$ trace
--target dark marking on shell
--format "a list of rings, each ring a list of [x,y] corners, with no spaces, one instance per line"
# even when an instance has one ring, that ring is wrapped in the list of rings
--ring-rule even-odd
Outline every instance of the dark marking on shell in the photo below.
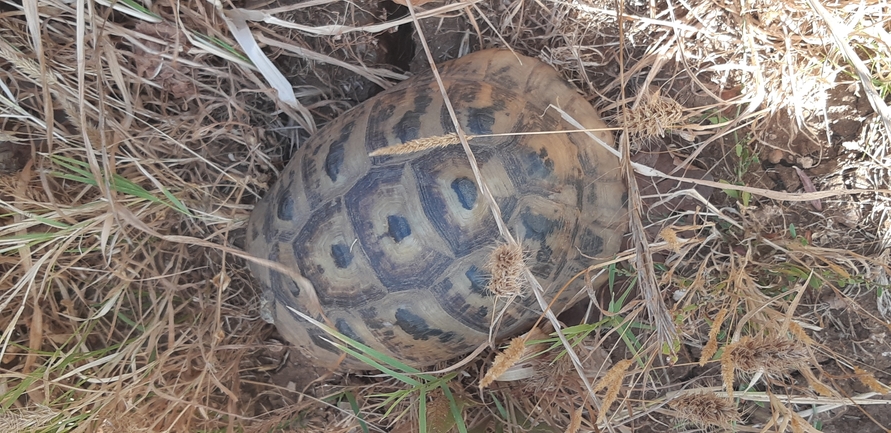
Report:
[[[262,224],[262,232],[264,236],[264,239],[267,244],[271,244],[276,234],[275,225],[276,214],[268,210],[262,214],[263,219]],[[274,195],[270,195],[264,198],[262,202],[257,206],[262,206],[268,209],[269,202],[273,199]]]
[[[379,330],[385,327],[380,317],[377,312],[377,309],[373,306],[370,306],[362,308],[358,310],[363,323],[370,329],[375,330]]]
[[[294,219],[295,213],[294,205],[295,203],[293,198],[290,192],[290,188],[286,189],[283,188],[284,195],[278,198],[277,215],[280,220],[290,221]]]
[[[440,329],[431,328],[423,318],[404,308],[398,308],[395,314],[396,322],[395,324],[405,332],[410,335],[416,340],[426,341],[432,337],[436,337],[442,343],[450,341],[454,336],[454,332],[445,332]]]
[[[483,108],[469,108],[466,110],[467,114],[467,127],[470,133],[475,135],[492,134],[492,127],[495,123],[496,119],[495,117],[496,107],[487,107]]]
[[[456,132],[453,121],[446,105],[444,103],[440,109],[440,123],[443,130],[443,134],[448,134]]]
[[[554,167],[554,162],[548,157],[547,150],[542,147],[538,153],[532,151],[524,154],[525,158],[527,174],[531,177],[539,178],[543,179],[548,177],[553,173]]]
[[[424,114],[430,104],[433,100],[431,96],[424,92],[418,92],[413,100],[414,105],[412,110],[406,111],[398,122],[393,126],[392,134],[404,143],[419,138],[421,125],[420,117]]]
[[[282,301],[286,305],[292,305],[293,302],[299,299],[300,293],[300,288],[294,283],[292,279],[273,269],[269,269],[269,278],[270,284],[268,288],[272,293],[274,297]],[[279,244],[276,243],[268,257],[269,261],[279,262]]]
[[[391,145],[388,135],[389,129],[389,121],[396,109],[396,106],[386,101],[403,100],[406,91],[391,94],[390,98],[377,99],[373,106],[369,108],[366,128],[365,141],[366,151],[369,153],[380,148]]]
[[[330,145],[325,161],[325,169],[326,173],[332,182],[336,182],[344,161],[344,154],[345,152],[344,143],[349,137],[348,131],[344,131],[344,135]]]
[[[541,264],[545,264],[550,263],[551,258],[553,251],[551,247],[546,244],[542,243],[540,247],[536,253],[536,261]],[[550,274],[549,270],[545,276]]]
[[[331,245],[331,255],[334,260],[335,265],[339,268],[344,269],[348,267],[351,263],[353,259],[353,255],[348,245],[341,243]]]
[[[587,197],[586,200],[588,204],[597,206],[596,205],[598,202],[599,196],[597,190],[596,185],[592,185],[588,188],[587,195],[586,193]]]
[[[595,257],[603,252],[604,240],[598,233],[586,227],[583,230],[581,235],[577,237],[576,245],[580,252],[590,257]]]
[[[324,350],[335,354],[339,356],[342,352],[336,347],[332,345],[329,341],[330,337],[326,334],[322,334],[321,331],[317,331],[313,329],[307,329],[311,340],[315,345]],[[292,311],[292,315],[297,316],[293,313]]]
[[[467,210],[472,210],[476,202],[478,193],[476,185],[473,181],[466,177],[462,177],[454,180],[451,184],[451,186],[463,208]]]
[[[465,273],[466,278],[470,281],[470,287],[473,292],[483,296],[489,296],[490,292],[487,290],[488,282],[490,277],[489,274],[475,266],[471,265],[469,269]]]
[[[346,320],[342,318],[338,318],[335,323],[335,327],[340,333],[349,338],[355,341],[360,343],[365,344],[364,340],[355,332]]]
[[[316,160],[308,155],[302,155],[303,159],[300,161],[301,167],[301,174],[303,181],[305,195],[309,203],[310,208],[314,208],[322,203],[322,196],[320,193],[320,184],[319,180],[316,176],[317,173]],[[301,156],[295,156],[299,158]]]
[[[488,309],[484,306],[478,306],[468,301],[463,290],[455,287],[450,279],[446,278],[431,288],[441,308],[447,312],[450,317],[454,318],[467,327],[481,333],[487,333],[489,328]]]
[[[580,176],[577,176],[567,180],[567,185],[574,185],[576,194],[576,201],[575,205],[577,209],[584,209],[586,206],[584,200],[585,191],[586,183],[586,179]]]
[[[260,226],[256,224],[252,224],[250,228],[249,238],[254,240],[254,241],[261,236]]]
[[[513,79],[513,75],[510,71],[514,68],[511,66],[505,66],[493,71],[488,71],[487,75],[491,77],[488,81],[495,83],[500,87],[507,89],[520,90],[520,83]]]
[[[411,235],[412,231],[408,222],[404,217],[397,215],[389,215],[387,218],[388,230],[388,234],[397,244],[407,237]]]
[[[552,274],[562,268],[565,258],[561,257],[553,257],[553,250],[547,241],[550,235],[561,227],[562,223],[533,212],[527,206],[520,214],[520,218],[525,230],[525,238],[535,242],[539,245],[535,251],[535,262],[531,264],[530,269],[535,276],[545,279],[549,279]]]
[[[593,159],[592,161],[587,152],[576,152],[577,158],[580,167],[583,173],[583,177],[592,180],[600,178],[601,174],[597,164],[599,162]],[[582,149],[593,144],[585,134],[576,134],[568,134],[569,141],[574,145],[576,149]]]
[[[542,215],[532,212],[530,208],[526,207],[521,214],[521,221],[526,230],[526,238],[533,239],[542,242],[546,240],[547,236],[554,232],[559,226],[559,222],[548,218]]]

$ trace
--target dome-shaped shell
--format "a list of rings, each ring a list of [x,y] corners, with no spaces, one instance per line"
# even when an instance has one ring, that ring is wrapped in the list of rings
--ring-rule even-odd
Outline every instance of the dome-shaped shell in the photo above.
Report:
[[[310,280],[326,317],[341,333],[414,366],[425,366],[469,352],[487,340],[494,314],[500,314],[506,302],[488,291],[485,265],[495,246],[502,242],[493,216],[480,192],[461,144],[394,156],[368,156],[371,151],[425,137],[441,137],[455,130],[432,72],[415,76],[352,109],[325,126],[297,151],[279,179],[255,208],[248,223],[247,249],[250,254],[292,267]],[[573,129],[549,105],[559,106],[587,128],[604,128],[595,134],[611,145],[613,139],[591,105],[545,63],[503,50],[485,50],[440,65],[438,69],[464,132],[476,136],[470,143],[483,178],[499,206],[508,228],[522,242],[527,264],[550,298],[587,266],[612,257],[618,251],[626,224],[625,189],[618,159],[582,133],[526,135],[485,135]],[[311,298],[284,274],[251,263],[270,304],[276,326],[287,339],[324,366],[341,355],[323,339],[324,332],[300,319],[287,306],[306,312]],[[541,313],[535,297],[529,292],[508,305],[495,328],[498,339],[525,331]],[[583,286],[578,278],[554,305],[557,310]],[[359,362],[347,360],[347,367],[362,368]]]

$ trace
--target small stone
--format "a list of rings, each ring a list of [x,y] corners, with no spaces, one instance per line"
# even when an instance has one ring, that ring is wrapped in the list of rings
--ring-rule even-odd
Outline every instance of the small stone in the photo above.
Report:
[[[776,164],[780,163],[784,156],[784,152],[778,149],[773,149],[769,152],[768,157],[768,161],[772,164]]]
[[[813,157],[804,156],[799,158],[798,159],[798,163],[801,167],[803,169],[809,169],[813,167],[815,162]]]

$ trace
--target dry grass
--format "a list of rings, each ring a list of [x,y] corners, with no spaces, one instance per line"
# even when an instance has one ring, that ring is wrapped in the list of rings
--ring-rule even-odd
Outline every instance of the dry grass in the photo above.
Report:
[[[447,386],[426,394],[430,430],[462,424],[471,429],[551,427],[544,431],[627,431],[647,422],[722,427],[759,422],[771,431],[813,431],[820,412],[882,403],[871,396],[888,392],[888,375],[865,361],[891,349],[880,338],[891,331],[887,217],[891,126],[874,112],[887,113],[890,4],[883,0],[833,4],[760,0],[752,4],[709,2],[626,3],[620,15],[614,2],[505,2],[431,3],[415,9],[426,23],[449,15],[476,37],[548,60],[578,86],[620,129],[625,143],[669,142],[674,164],[665,174],[691,163],[706,167],[723,183],[700,183],[719,188],[745,184],[668,216],[641,215],[632,249],[620,255],[612,272],[649,278],[618,280],[604,300],[594,295],[588,309],[592,324],[562,329],[566,345],[523,338],[489,371],[472,362],[441,378]],[[349,107],[345,100],[365,98],[372,82],[386,87],[399,77],[373,49],[398,23],[383,23],[369,3],[295,4],[261,12],[272,19],[247,24],[272,61],[266,66],[225,50],[236,43],[232,29],[245,28],[227,3],[231,25],[210,2],[155,3],[147,14],[124,5],[53,1],[0,4],[0,158],[23,162],[0,173],[0,431],[357,431],[412,430],[419,425],[418,391],[390,377],[331,376],[305,395],[296,387],[295,367],[258,314],[258,296],[238,255],[243,221],[290,154],[308,134]],[[774,151],[804,169],[838,159],[834,170],[803,175],[818,192],[771,191],[752,174],[759,166],[751,156]],[[748,420],[718,392],[671,394],[718,384],[739,401],[742,413],[765,401],[770,418]],[[507,250],[492,262],[507,269],[503,281],[522,281],[522,251]],[[293,83],[293,101],[282,101],[266,84],[270,65]],[[852,111],[861,127],[855,136],[830,136],[840,110]],[[862,94],[865,107],[841,109],[835,104]],[[650,326],[652,316],[667,319],[659,336]],[[888,428],[888,418],[873,419],[864,425]],[[461,403],[459,418],[443,400]],[[813,214],[812,200],[820,200],[824,213]],[[678,383],[699,362],[689,383]],[[630,203],[639,210],[648,197]],[[864,386],[874,394],[853,395]]]

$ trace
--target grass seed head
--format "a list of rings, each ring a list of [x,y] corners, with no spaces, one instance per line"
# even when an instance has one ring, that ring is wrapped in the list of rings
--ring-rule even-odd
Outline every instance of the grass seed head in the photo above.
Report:
[[[389,146],[374,150],[368,155],[372,157],[377,156],[388,156],[409,154],[435,148],[439,148],[461,143],[457,133],[450,133],[441,136],[427,137],[420,138],[403,143]],[[465,137],[468,141],[475,137],[469,135]]]
[[[768,374],[780,374],[800,367],[806,364],[809,358],[807,348],[800,342],[777,336],[768,336],[764,337],[744,337],[738,342],[732,345],[732,351],[729,358],[735,369],[747,373],[754,373],[762,371]]]
[[[702,428],[713,427],[726,427],[740,419],[739,414],[731,399],[719,397],[711,393],[702,392],[684,394],[670,401],[669,405],[676,413],[676,418],[683,422],[693,424]]]
[[[713,321],[711,329],[709,333],[709,338],[707,343],[703,349],[700,360],[699,365],[704,366],[712,357],[717,351],[718,344],[717,339],[722,324],[728,312],[727,308],[722,308],[718,313]]]
[[[658,91],[653,93],[647,93],[641,96],[642,100],[636,107],[627,106],[619,115],[619,123],[632,138],[632,142],[637,144],[646,143],[656,138],[664,137],[665,131],[676,128],[684,118],[683,106],[673,99],[662,95]]]
[[[527,348],[525,344],[527,340],[525,335],[513,339],[505,350],[497,355],[491,368],[482,379],[480,383],[480,388],[485,388],[493,382],[511,367],[517,363],[526,352]]]
[[[498,296],[510,296],[522,294],[523,282],[524,256],[521,245],[517,244],[499,244],[492,252],[487,264],[487,268],[491,275],[488,287],[490,291]]]
[[[861,383],[865,385],[871,390],[875,392],[880,394],[884,394],[891,393],[891,387],[888,386],[878,381],[873,374],[854,365],[854,372],[857,376],[857,378]]]
[[[632,365],[633,361],[628,359],[624,359],[611,368],[607,373],[592,389],[596,392],[605,388],[606,392],[602,400],[602,411],[598,414],[597,423],[603,422],[608,414],[608,409],[617,398],[621,387],[622,381],[628,368]]]

